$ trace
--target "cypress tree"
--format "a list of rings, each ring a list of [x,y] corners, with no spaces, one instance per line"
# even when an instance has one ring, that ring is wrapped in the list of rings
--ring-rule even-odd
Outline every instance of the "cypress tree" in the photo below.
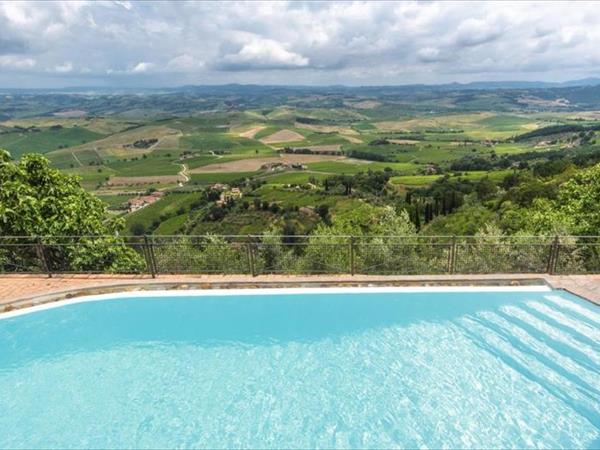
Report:
[[[458,202],[457,198],[456,191],[452,191],[451,198],[451,212],[455,210],[458,206]]]
[[[418,231],[421,227],[420,216],[419,206],[419,202],[415,203],[415,226],[417,229]]]

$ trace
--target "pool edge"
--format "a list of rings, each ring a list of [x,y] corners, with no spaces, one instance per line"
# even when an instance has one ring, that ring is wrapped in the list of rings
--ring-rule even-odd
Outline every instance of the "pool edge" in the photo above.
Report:
[[[243,281],[190,282],[186,283],[166,282],[157,280],[133,283],[117,283],[101,286],[94,286],[64,290],[18,299],[0,304],[0,318],[12,317],[18,312],[22,314],[39,310],[39,306],[58,307],[68,304],[82,302],[81,297],[94,297],[113,298],[118,295],[122,297],[133,297],[145,294],[154,296],[231,295],[241,295],[287,293],[323,290],[327,292],[348,292],[357,290],[379,292],[461,291],[465,290],[489,292],[494,291],[519,290],[523,291],[555,289],[548,281],[541,277],[519,278],[492,278],[456,277],[439,279],[415,279],[405,278],[393,280],[373,280],[363,279],[352,281],[340,281],[336,282],[315,280],[283,281],[257,281],[252,283]]]

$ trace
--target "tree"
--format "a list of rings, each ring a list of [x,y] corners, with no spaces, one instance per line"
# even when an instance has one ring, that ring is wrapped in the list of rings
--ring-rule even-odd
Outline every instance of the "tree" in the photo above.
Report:
[[[600,182],[600,163],[578,173],[558,188],[557,196],[555,200],[536,199],[528,213],[530,230],[535,233],[544,232],[556,232],[569,233],[577,235],[596,235],[600,234]]]
[[[420,213],[419,202],[416,202],[415,204],[414,217],[415,221],[414,221],[416,229],[419,230],[421,227]]]
[[[2,236],[41,236],[52,237],[45,242],[51,246],[48,256],[52,265],[73,270],[132,271],[142,270],[144,260],[132,249],[124,245],[123,239],[117,236],[118,232],[124,228],[124,222],[122,218],[107,219],[108,215],[105,204],[99,199],[86,191],[80,186],[78,177],[65,174],[49,167],[49,162],[45,157],[35,154],[27,154],[18,162],[11,161],[10,153],[0,149],[0,232]],[[59,241],[59,236],[92,236],[96,238],[84,238],[77,240],[76,245],[73,240]]]
[[[145,226],[142,223],[136,222],[130,228],[133,235],[137,236],[141,236],[145,234],[146,232]]]
[[[490,178],[486,176],[480,180],[476,185],[475,188],[477,195],[480,200],[487,200],[491,198],[495,193],[497,189],[494,183],[490,179]]]
[[[350,176],[344,176],[346,175],[342,176],[341,184],[344,186],[345,190],[345,195],[351,195],[354,182],[353,178]]]
[[[329,225],[331,223],[329,215],[329,206],[325,204],[324,204],[317,206],[316,211],[323,221],[325,223]]]

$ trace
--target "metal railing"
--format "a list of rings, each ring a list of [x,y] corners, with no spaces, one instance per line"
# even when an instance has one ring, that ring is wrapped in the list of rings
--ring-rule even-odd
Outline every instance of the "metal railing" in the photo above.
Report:
[[[600,236],[342,236],[318,235],[298,236],[267,235],[179,236],[6,236],[0,237],[0,273],[34,273],[47,274],[88,273],[147,273],[153,276],[172,273],[209,274],[335,274],[379,274],[384,275],[443,274],[542,273],[559,274],[600,273]]]

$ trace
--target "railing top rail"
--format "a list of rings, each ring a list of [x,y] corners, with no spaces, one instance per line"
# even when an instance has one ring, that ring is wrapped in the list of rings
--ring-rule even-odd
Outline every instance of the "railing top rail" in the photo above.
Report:
[[[113,237],[141,239],[145,236],[149,237],[172,238],[190,237],[197,238],[220,237],[224,238],[273,237],[305,238],[316,237],[338,237],[371,238],[376,237],[383,238],[387,237],[398,238],[420,238],[427,239],[436,238],[455,239],[465,238],[488,239],[552,239],[557,238],[590,239],[600,239],[600,235],[596,236],[592,235],[502,235],[432,235],[390,234],[363,234],[359,235],[343,234],[160,234],[140,235],[118,234],[86,234],[84,235],[41,235],[23,236],[1,235],[0,239],[27,239],[50,238],[115,238]]]
[[[553,239],[557,238],[562,239],[570,238],[575,239],[600,239],[600,235],[489,235],[390,235],[392,234],[380,235],[371,234],[365,235],[348,235],[344,234],[336,235],[322,235],[312,234],[308,235],[270,234],[248,234],[242,235],[230,234],[178,235],[136,235],[114,234],[105,234],[101,235],[1,235],[0,239],[30,239],[71,238],[75,239],[90,238],[107,238],[142,239],[146,236],[156,238],[209,238],[213,237],[222,238],[260,238],[271,237],[294,238],[387,238],[435,239],[477,239],[481,240],[502,239]]]

